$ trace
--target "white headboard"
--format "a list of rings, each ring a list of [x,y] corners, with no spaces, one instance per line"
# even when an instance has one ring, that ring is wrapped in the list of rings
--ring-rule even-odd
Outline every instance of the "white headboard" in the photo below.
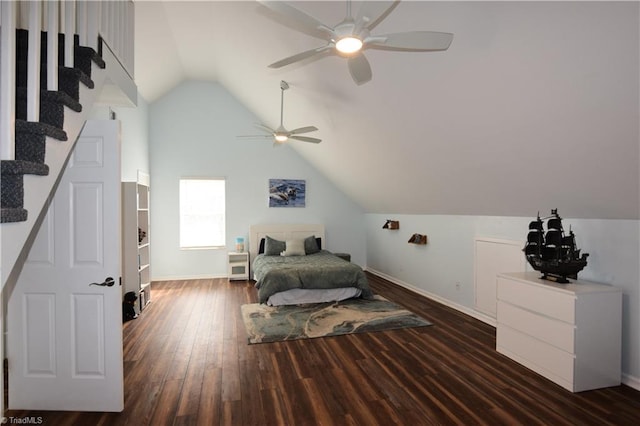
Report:
[[[253,260],[258,253],[260,240],[268,235],[277,240],[284,241],[294,239],[302,239],[313,235],[318,238],[322,238],[322,249],[325,244],[325,230],[323,224],[260,224],[250,226],[249,244],[251,259]]]

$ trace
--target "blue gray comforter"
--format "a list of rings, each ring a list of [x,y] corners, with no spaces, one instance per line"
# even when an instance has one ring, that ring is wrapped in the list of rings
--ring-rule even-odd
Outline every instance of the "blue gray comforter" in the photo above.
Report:
[[[253,270],[256,281],[255,285],[258,290],[258,298],[260,303],[265,303],[270,296],[276,293],[294,288],[307,289],[324,289],[350,287],[355,287],[362,290],[361,298],[369,298],[373,296],[365,274],[359,266],[342,259],[325,250],[304,256],[266,256],[262,254],[257,256],[253,263]]]

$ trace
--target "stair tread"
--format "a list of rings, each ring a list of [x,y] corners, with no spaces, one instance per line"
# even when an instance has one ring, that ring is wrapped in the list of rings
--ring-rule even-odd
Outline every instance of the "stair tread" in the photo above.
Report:
[[[63,130],[47,124],[38,122],[34,122],[16,119],[15,122],[15,129],[16,133],[19,132],[38,134],[52,137],[58,140],[63,141],[69,140],[68,139],[66,132]]]
[[[59,66],[58,69],[59,75],[69,77],[71,76],[84,84],[87,88],[93,89],[95,85],[91,77],[78,68]],[[16,63],[17,68],[24,77],[17,79],[17,87],[25,87],[21,85],[26,83],[24,79],[26,75],[26,61],[22,60],[17,60]],[[41,64],[41,74],[46,76],[46,64]],[[46,78],[41,76],[41,86],[46,86]],[[59,78],[59,85],[60,83],[60,76]]]
[[[2,160],[0,163],[0,170],[2,175],[13,175],[28,174],[44,176],[49,174],[49,168],[47,164],[21,160]]]
[[[98,53],[93,48],[85,46],[75,46],[76,54],[90,57],[93,62],[100,68],[103,69],[106,67],[106,63]]]
[[[95,85],[92,79],[86,74],[82,70],[75,68],[63,67],[59,67],[59,72],[64,73],[69,73],[66,75],[75,75],[78,80],[90,89],[93,89]]]
[[[50,102],[54,102],[65,105],[74,111],[78,112],[82,112],[82,105],[66,93],[59,90],[55,91],[49,90],[41,90],[41,100],[45,100]],[[16,87],[16,96],[27,96],[27,89],[24,87]]]
[[[0,223],[4,223],[23,222],[27,220],[28,216],[27,210],[23,208],[1,208],[1,216]]]

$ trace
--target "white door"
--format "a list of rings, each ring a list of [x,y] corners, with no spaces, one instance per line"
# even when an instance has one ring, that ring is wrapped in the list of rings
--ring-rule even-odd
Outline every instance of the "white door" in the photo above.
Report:
[[[524,242],[512,240],[506,240],[490,238],[476,238],[475,243],[475,309],[493,318],[496,318],[497,310],[497,274],[507,272],[524,272],[526,265],[525,257],[522,249]]]
[[[120,124],[116,121],[87,121],[22,272],[9,300],[7,350],[9,366],[9,409],[89,411],[120,411],[124,408],[121,291],[119,284],[120,270]],[[92,285],[108,282],[110,276],[115,284],[111,286]]]

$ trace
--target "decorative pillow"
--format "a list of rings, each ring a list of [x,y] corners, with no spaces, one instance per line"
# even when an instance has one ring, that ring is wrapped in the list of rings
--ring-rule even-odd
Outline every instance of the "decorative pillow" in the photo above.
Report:
[[[282,251],[281,256],[305,256],[305,247],[304,240],[286,240],[286,250]]]
[[[265,250],[265,238],[261,238],[259,246],[258,254],[263,254]]]
[[[317,253],[320,251],[319,246],[319,242],[317,242],[321,239],[314,236],[310,236],[304,239],[304,245],[305,253],[308,254],[312,254]]]
[[[276,240],[266,235],[265,242],[264,254],[267,256],[276,256],[280,255],[280,253],[286,249],[286,244],[282,241]]]

